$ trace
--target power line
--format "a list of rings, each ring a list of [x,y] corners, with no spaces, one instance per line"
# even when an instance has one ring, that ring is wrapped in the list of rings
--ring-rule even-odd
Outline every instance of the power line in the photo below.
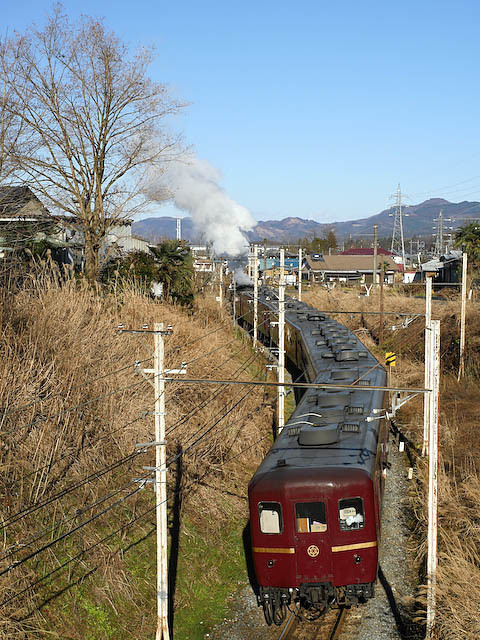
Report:
[[[145,450],[140,450],[134,452],[91,474],[82,480],[73,484],[45,500],[28,506],[5,519],[0,525],[0,531],[21,519],[63,497],[94,480],[99,479],[107,473],[134,459],[139,455],[143,454]]]
[[[38,549],[28,554],[20,560],[15,562],[0,572],[0,576],[5,574],[16,568],[46,550],[73,534],[82,528],[111,510],[142,489],[141,486],[135,488],[135,490],[124,496],[100,512],[92,516],[85,521],[51,541],[47,543]]]

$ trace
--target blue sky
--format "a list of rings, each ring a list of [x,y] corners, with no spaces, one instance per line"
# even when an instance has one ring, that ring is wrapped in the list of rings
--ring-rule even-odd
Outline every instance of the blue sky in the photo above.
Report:
[[[235,2],[227,0],[155,0],[117,1],[65,0],[64,5],[71,18],[84,13],[105,18],[105,23],[130,45],[154,44],[158,54],[150,76],[171,86],[171,93],[191,104],[174,123],[200,158],[205,158],[223,173],[222,187],[259,220],[296,216],[327,222],[370,216],[389,206],[399,181],[411,205],[430,197],[444,197],[452,201],[480,199],[480,77],[479,4],[478,0],[395,2],[381,1],[263,0]],[[22,31],[32,20],[42,24],[52,3],[39,0],[21,0],[2,6],[2,25]],[[175,215],[172,206],[158,208],[158,215]]]

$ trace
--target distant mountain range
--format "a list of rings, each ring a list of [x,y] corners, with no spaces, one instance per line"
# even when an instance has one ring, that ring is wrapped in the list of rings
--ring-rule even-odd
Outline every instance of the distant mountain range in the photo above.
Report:
[[[247,234],[250,241],[260,242],[265,239],[270,242],[291,241],[306,237],[323,237],[331,228],[339,239],[356,238],[373,234],[373,224],[378,224],[378,238],[391,236],[393,228],[393,213],[395,209],[393,206],[371,217],[340,222],[322,223],[297,217],[288,217],[281,220],[259,221],[253,230]],[[468,202],[452,203],[440,198],[426,200],[420,204],[403,207],[404,216],[403,221],[404,234],[405,238],[432,236],[439,213],[443,210],[444,227],[458,228],[470,220],[480,217],[480,202]],[[134,234],[156,243],[164,238],[176,238],[176,218],[164,216],[146,219],[133,223],[132,230]],[[205,236],[193,227],[191,217],[182,218],[182,238],[194,242],[205,242]]]

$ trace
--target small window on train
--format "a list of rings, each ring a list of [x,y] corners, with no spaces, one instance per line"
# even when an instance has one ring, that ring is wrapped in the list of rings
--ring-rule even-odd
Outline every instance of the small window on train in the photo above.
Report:
[[[324,533],[327,529],[325,504],[321,502],[311,502],[309,503],[298,503],[295,505],[297,532],[300,533]]]
[[[283,528],[282,512],[281,505],[275,502],[260,502],[258,506],[259,510],[259,519],[261,532],[267,534],[278,534],[282,532]]]
[[[365,527],[363,498],[357,497],[345,499],[339,501],[339,519],[340,529],[343,531],[348,531],[361,529]]]

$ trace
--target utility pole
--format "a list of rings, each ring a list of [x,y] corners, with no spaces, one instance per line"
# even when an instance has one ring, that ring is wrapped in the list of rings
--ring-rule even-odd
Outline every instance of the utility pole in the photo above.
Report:
[[[219,275],[219,304],[220,308],[222,308],[223,302],[223,260],[220,260],[219,265],[219,270],[220,268]]]
[[[372,281],[375,286],[377,283],[377,262],[378,240],[378,226],[376,223],[374,226],[374,231],[373,254],[373,276]]]
[[[465,363],[465,327],[466,305],[467,272],[467,253],[463,252],[462,259],[462,278],[461,301],[461,312],[460,335],[459,367],[458,380],[464,375]]]
[[[255,350],[257,346],[258,332],[258,249],[257,245],[254,245],[253,256],[253,273],[254,295],[253,306],[254,304],[254,315],[253,338],[253,346]]]
[[[278,333],[279,337],[278,346],[279,350],[278,357],[278,382],[283,385],[285,380],[285,275],[284,271],[285,261],[285,252],[283,248],[280,251],[280,266],[278,314]],[[285,387],[280,385],[278,388],[278,430],[279,434],[283,430],[285,417]]]
[[[430,369],[431,373],[430,384],[431,391],[427,393],[430,401],[429,424],[429,481],[428,504],[428,534],[427,557],[427,627],[426,640],[433,640],[435,636],[436,595],[437,573],[438,525],[438,445],[439,403],[440,357],[440,320],[432,320],[430,324]]]
[[[180,241],[181,239],[181,218],[177,217],[176,220],[176,237],[177,241]]]
[[[380,276],[380,295],[379,306],[380,316],[379,337],[379,346],[383,345],[384,329],[384,262],[383,259],[381,263]]]
[[[298,300],[302,302],[302,270],[303,254],[301,246],[298,251]]]
[[[154,323],[154,332],[155,349],[154,356],[155,424],[155,446],[156,454],[155,477],[156,516],[157,552],[157,623],[156,640],[170,640],[168,624],[168,594],[167,517],[167,491],[165,427],[165,382],[162,378],[164,374],[164,323]]]
[[[431,364],[430,347],[431,343],[430,339],[431,328],[430,330],[431,320],[432,290],[432,280],[429,276],[426,280],[426,293],[425,322],[425,360],[424,387],[428,390],[430,387],[431,369],[430,371]],[[428,444],[430,417],[430,400],[428,394],[424,394],[424,428],[423,437],[422,456],[428,455]]]
[[[391,197],[396,197],[395,214],[389,214],[394,216],[394,220],[392,236],[391,251],[396,253],[402,257],[403,269],[405,273],[405,258],[404,237],[402,216],[407,214],[402,214],[402,196],[400,186],[400,184],[398,184],[396,196]]]
[[[252,276],[252,247],[253,246],[249,245],[248,262],[247,274],[250,279]]]
[[[232,273],[232,279],[233,299],[233,325],[235,328],[236,322],[236,282],[235,275],[236,274]]]

